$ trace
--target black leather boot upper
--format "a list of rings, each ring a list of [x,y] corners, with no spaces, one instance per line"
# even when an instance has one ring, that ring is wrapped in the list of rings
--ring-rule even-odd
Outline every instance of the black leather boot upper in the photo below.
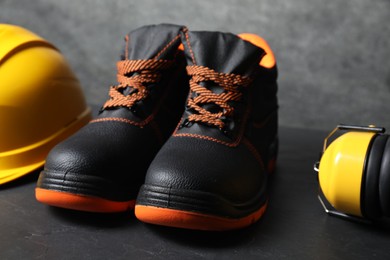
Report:
[[[125,201],[135,199],[139,187],[142,183],[148,166],[158,151],[177,125],[184,108],[184,103],[188,90],[188,81],[185,71],[185,62],[183,54],[178,48],[181,43],[180,32],[187,29],[181,26],[164,24],[142,27],[129,33],[126,37],[125,46],[121,59],[118,63],[118,85],[110,88],[110,98],[104,105],[98,116],[73,136],[56,146],[50,153],[47,158],[44,170],[41,174],[38,183],[38,188],[97,197],[115,201]]]
[[[277,155],[277,102],[276,65],[271,68],[264,68],[258,64],[266,53],[263,49],[232,34],[215,32],[182,32],[182,41],[184,45],[187,62],[187,72],[191,78],[190,83],[191,89],[181,123],[156,156],[148,170],[145,182],[141,189],[137,199],[137,205],[141,205],[207,214],[230,218],[241,218],[253,213],[266,203],[267,169]],[[183,227],[184,224],[171,224]]]

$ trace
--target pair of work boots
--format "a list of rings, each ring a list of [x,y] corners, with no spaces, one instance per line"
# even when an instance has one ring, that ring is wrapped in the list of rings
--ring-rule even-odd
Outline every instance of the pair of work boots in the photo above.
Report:
[[[98,116],[78,132],[54,148],[48,155],[44,169],[40,175],[36,190],[36,200],[49,205],[78,210],[96,212],[120,212],[135,208],[135,215],[139,220],[149,223],[183,228],[209,230],[227,230],[245,227],[257,221],[263,214],[267,205],[267,175],[274,170],[277,151],[277,72],[274,56],[266,42],[256,35],[248,34],[237,36],[228,33],[212,32],[191,32],[182,26],[163,24],[143,27],[129,33],[125,38],[125,48],[118,65],[118,85],[110,87],[109,99],[103,106]]]

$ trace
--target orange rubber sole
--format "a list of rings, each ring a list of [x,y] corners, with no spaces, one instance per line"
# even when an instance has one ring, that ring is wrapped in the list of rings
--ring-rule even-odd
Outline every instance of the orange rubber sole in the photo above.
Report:
[[[132,200],[123,202],[111,201],[106,199],[95,197],[88,196],[69,193],[59,191],[36,188],[35,191],[36,198],[39,202],[53,206],[70,209],[82,211],[95,212],[107,213],[122,212],[127,211],[133,209],[135,204],[135,200]]]
[[[265,211],[267,206],[267,203],[257,211],[245,217],[237,219],[226,218],[210,215],[187,211],[156,207],[155,206],[135,205],[135,214],[138,219],[146,223],[181,228],[212,231],[223,231],[243,228],[256,222],[261,218]]]

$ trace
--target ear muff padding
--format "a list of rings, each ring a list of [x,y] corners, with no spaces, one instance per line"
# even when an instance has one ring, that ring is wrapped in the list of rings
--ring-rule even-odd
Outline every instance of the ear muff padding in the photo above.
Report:
[[[379,197],[380,205],[382,210],[383,216],[389,217],[390,215],[390,143],[389,139],[388,139],[385,146],[383,154],[381,167],[379,175]]]
[[[363,178],[362,188],[361,205],[362,214],[367,218],[372,219],[381,218],[382,214],[379,193],[379,185],[380,173],[382,165],[382,160],[389,135],[376,135],[372,141],[369,150],[366,160],[365,172]]]

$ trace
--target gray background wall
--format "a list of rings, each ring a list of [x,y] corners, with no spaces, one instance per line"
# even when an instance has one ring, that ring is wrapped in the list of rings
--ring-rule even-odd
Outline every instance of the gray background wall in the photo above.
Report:
[[[372,123],[390,128],[390,1],[386,0],[239,0],[173,0],[167,1],[137,0],[0,0],[0,22],[20,25],[29,29],[42,36],[57,46],[67,58],[82,84],[89,104],[99,106],[106,100],[108,87],[115,82],[115,63],[119,55],[123,37],[129,31],[146,24],[166,22],[186,25],[193,30],[216,30],[236,33],[245,32],[257,33],[267,40],[276,54],[279,70],[280,125],[331,130],[337,123],[366,124]]]

